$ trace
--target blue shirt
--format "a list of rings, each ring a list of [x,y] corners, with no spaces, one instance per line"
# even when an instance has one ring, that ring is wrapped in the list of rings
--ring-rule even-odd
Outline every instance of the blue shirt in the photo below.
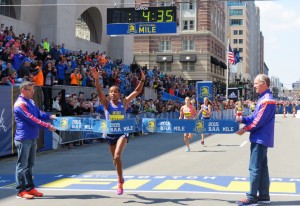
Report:
[[[250,115],[245,117],[244,116],[242,122],[246,125],[243,129],[250,132],[250,142],[252,142],[264,145],[266,147],[274,147],[274,132],[275,120],[276,106],[276,102],[274,99],[272,94],[268,88],[267,90],[260,95],[258,102],[252,115]]]
[[[34,103],[35,102],[31,99],[27,99],[24,97],[20,95],[14,105],[14,114],[16,125],[15,141],[16,140],[34,139],[38,137],[38,130],[39,128],[48,129],[51,125],[41,120],[50,120],[50,114],[47,114],[39,109]]]

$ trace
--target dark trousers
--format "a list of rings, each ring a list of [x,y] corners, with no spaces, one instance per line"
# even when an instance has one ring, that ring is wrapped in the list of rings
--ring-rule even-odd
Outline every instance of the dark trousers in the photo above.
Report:
[[[52,111],[52,105],[53,101],[52,94],[52,88],[48,87],[44,87],[43,89],[44,97],[44,106],[45,111]]]

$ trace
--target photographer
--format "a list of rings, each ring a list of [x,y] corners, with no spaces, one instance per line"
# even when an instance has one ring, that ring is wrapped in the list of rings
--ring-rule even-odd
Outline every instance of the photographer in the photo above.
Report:
[[[75,68],[73,74],[72,72],[70,76],[71,80],[71,85],[74,86],[79,86],[79,80],[83,79],[82,78],[82,75],[80,73],[79,68]]]

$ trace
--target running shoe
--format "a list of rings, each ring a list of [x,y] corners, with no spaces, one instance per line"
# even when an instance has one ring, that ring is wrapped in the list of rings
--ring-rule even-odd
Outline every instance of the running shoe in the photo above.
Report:
[[[119,182],[118,185],[117,191],[117,195],[122,195],[123,193],[123,187],[124,181],[123,183]]]
[[[36,197],[42,197],[43,195],[44,194],[38,191],[34,188],[34,189],[29,190],[28,193],[28,194],[32,195]]]
[[[17,198],[29,199],[33,199],[34,197],[34,196],[30,194],[26,191],[21,191],[23,192],[19,192],[17,195]]]
[[[271,197],[258,197],[258,203],[263,204],[270,204],[271,203],[270,198]]]
[[[204,140],[201,140],[201,144],[204,145],[205,144]]]
[[[186,152],[190,152],[190,148],[188,147],[186,147]]]
[[[252,205],[258,205],[258,204],[257,200],[249,199],[245,198],[239,201],[237,201],[237,205],[239,206]]]

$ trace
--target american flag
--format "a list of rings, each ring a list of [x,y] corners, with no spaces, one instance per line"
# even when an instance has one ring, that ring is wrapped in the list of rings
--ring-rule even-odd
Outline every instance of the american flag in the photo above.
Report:
[[[228,45],[228,62],[231,64],[235,64],[235,59],[234,54],[230,45],[229,43]]]

